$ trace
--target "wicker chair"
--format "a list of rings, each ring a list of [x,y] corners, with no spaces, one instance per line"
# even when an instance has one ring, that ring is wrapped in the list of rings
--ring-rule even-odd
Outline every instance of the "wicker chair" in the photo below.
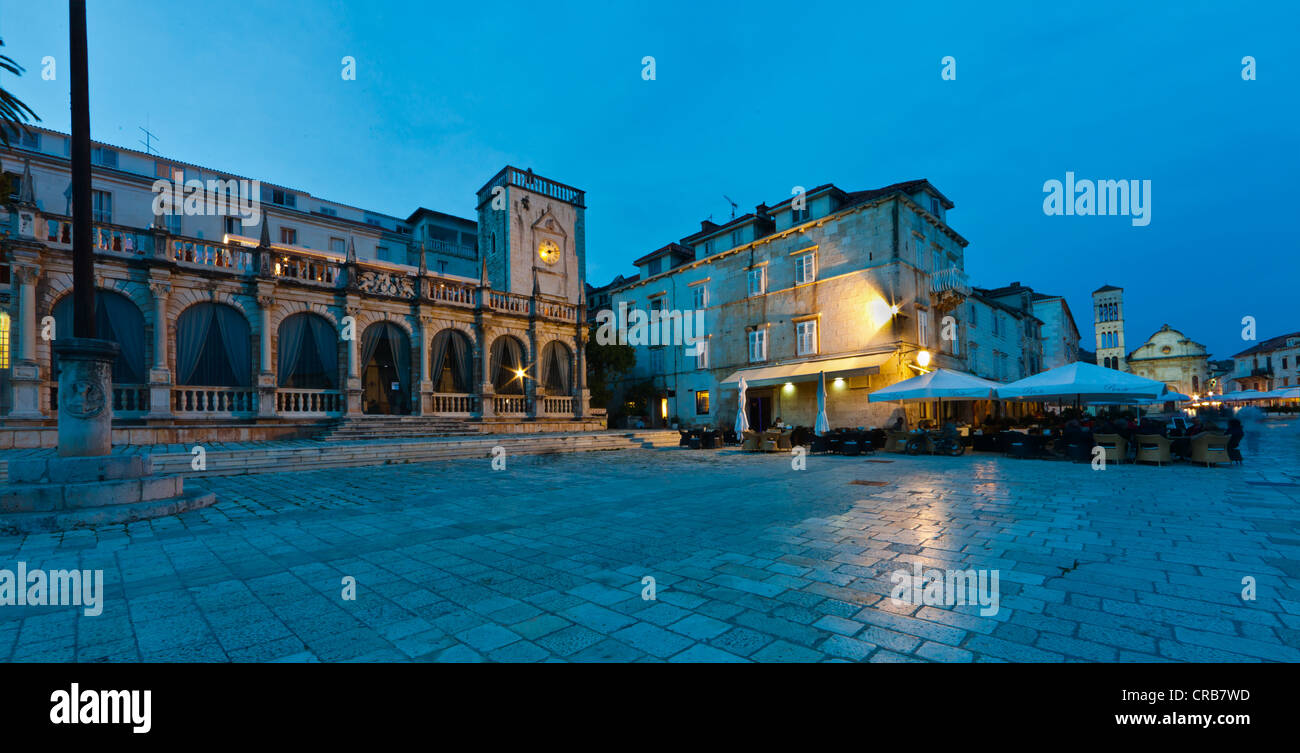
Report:
[[[1135,439],[1138,448],[1136,458],[1136,462],[1154,462],[1158,465],[1163,465],[1164,462],[1172,462],[1171,443],[1169,439],[1160,435],[1138,435]]]
[[[1192,437],[1190,444],[1191,450],[1190,461],[1198,463],[1203,463],[1207,465],[1229,462],[1228,449],[1228,436],[1221,434],[1205,432]]]
[[[741,446],[741,451],[760,451],[760,435],[756,432],[746,429],[743,433],[743,440]]]
[[[763,452],[776,452],[779,448],[779,441],[781,434],[779,430],[768,429],[761,434],[760,447]]]
[[[1103,448],[1106,463],[1122,463],[1127,459],[1128,449],[1128,442],[1123,436],[1116,434],[1095,434],[1094,439],[1096,445]]]
[[[776,442],[776,449],[779,451],[788,451],[792,449],[792,443],[793,429],[788,428],[783,430],[777,435]]]

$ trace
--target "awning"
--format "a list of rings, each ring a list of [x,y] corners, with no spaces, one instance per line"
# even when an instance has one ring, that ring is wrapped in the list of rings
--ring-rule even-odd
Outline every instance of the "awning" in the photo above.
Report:
[[[786,364],[744,369],[734,372],[720,383],[726,386],[736,386],[742,376],[750,388],[782,384],[789,382],[815,381],[823,370],[828,378],[869,375],[879,373],[879,366],[895,355],[892,351],[887,353],[848,357],[819,359]]]

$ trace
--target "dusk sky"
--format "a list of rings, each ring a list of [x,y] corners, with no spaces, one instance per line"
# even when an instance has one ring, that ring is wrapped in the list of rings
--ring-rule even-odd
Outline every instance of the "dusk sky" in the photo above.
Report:
[[[1241,318],[1255,316],[1260,339],[1300,329],[1295,184],[1300,152],[1296,31],[1300,17],[1295,3],[1038,3],[1004,4],[992,19],[973,3],[537,3],[315,2],[161,3],[92,1],[89,10],[92,129],[94,139],[137,150],[146,123],[163,155],[308,191],[314,195],[404,217],[420,205],[473,218],[475,190],[505,164],[514,164],[587,191],[588,281],[603,285],[640,255],[731,215],[724,194],[738,201],[741,213],[788,198],[795,185],[868,189],[923,176],[956,203],[948,222],[969,241],[965,266],[975,285],[992,288],[1017,281],[1068,298],[1086,348],[1093,349],[1090,292],[1106,283],[1126,288],[1128,349],[1168,322],[1223,359],[1243,349]],[[46,127],[69,131],[66,2],[0,0],[0,39],[28,73],[0,81],[35,110]],[[1135,228],[1128,217],[1045,216],[1043,184],[1069,171],[1081,178],[1151,180],[1151,224]],[[57,60],[57,80],[41,80],[41,59],[50,54]],[[356,57],[357,80],[342,80],[340,58]],[[940,79],[944,56],[956,58],[956,81]],[[656,57],[656,80],[642,80],[642,57]],[[1257,80],[1242,78],[1244,56],[1256,59]]]

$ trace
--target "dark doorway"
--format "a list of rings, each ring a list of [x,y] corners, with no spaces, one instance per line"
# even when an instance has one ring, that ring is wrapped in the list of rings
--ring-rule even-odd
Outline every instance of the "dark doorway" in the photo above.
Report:
[[[373,347],[373,354],[367,363],[363,376],[363,412],[370,414],[409,414],[410,404],[402,387],[406,382],[406,375],[401,372],[399,361],[393,349],[391,340],[387,337],[380,337]]]
[[[747,414],[751,431],[763,431],[771,425],[773,420],[772,411],[772,399],[770,395],[747,395]]]

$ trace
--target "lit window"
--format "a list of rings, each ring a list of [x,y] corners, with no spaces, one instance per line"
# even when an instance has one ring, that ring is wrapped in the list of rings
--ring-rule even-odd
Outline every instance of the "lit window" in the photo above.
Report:
[[[6,312],[0,311],[0,369],[5,369],[9,368],[10,319]]]
[[[757,329],[748,332],[749,358],[750,362],[760,362],[766,360],[767,355],[766,340],[766,329]]]
[[[811,355],[818,353],[817,340],[817,322],[813,320],[796,323],[797,347],[797,355]]]
[[[766,266],[750,269],[748,272],[748,287],[750,296],[763,295],[766,291]]]
[[[709,406],[710,395],[709,391],[705,390],[696,392],[696,415],[707,415],[710,411],[710,404]]]
[[[812,282],[816,279],[816,252],[809,252],[795,258],[795,283],[800,284]]]

